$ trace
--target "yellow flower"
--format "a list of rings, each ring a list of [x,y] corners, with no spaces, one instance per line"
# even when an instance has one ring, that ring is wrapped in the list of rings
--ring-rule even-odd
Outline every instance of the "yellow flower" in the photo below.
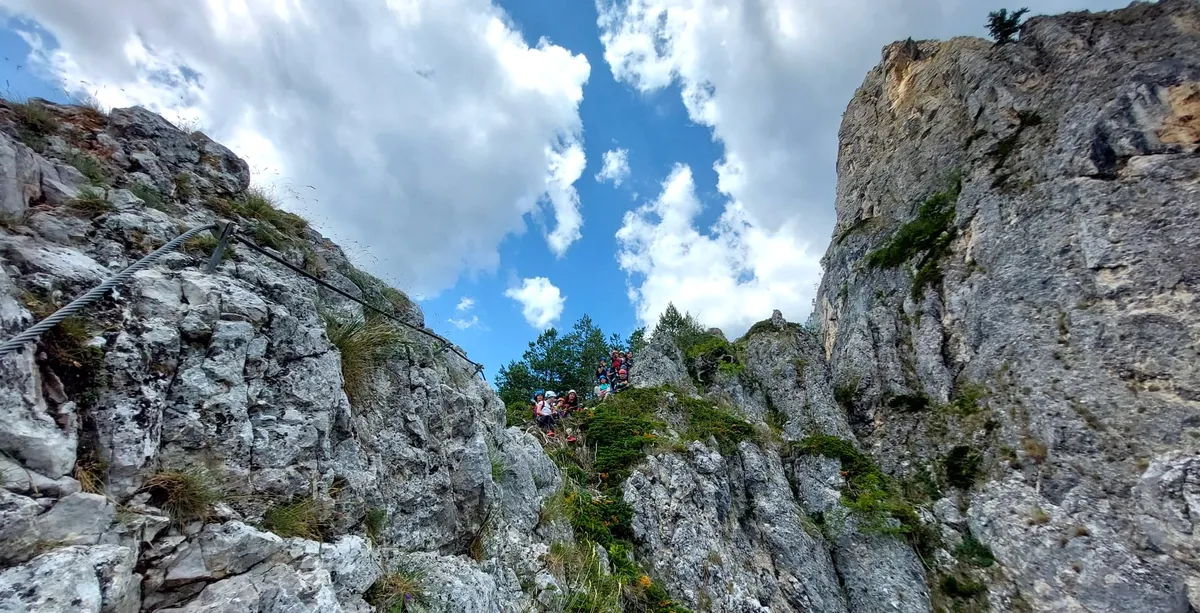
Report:
[[[647,575],[643,574],[637,580],[637,585],[642,588],[648,588],[652,585],[652,581]]]

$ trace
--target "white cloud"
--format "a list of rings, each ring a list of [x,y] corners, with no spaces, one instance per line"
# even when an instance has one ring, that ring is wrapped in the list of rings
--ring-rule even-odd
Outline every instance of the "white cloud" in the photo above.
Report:
[[[309,200],[290,202],[339,241],[361,243],[375,260],[367,268],[416,292],[431,295],[450,286],[462,272],[495,270],[498,244],[507,235],[525,231],[525,215],[554,217],[545,240],[561,256],[580,235],[582,219],[573,185],[585,166],[578,109],[590,71],[586,58],[543,40],[530,47],[491,0],[261,0],[189,2],[0,0],[0,8],[32,19],[57,39],[58,47],[44,46],[33,62],[69,88],[92,91],[106,107],[140,104],[200,126],[211,136],[227,142],[261,172],[254,179],[314,186]]]
[[[610,181],[616,186],[620,186],[624,179],[628,177],[630,173],[630,168],[628,162],[628,150],[621,148],[616,149],[604,152],[602,158],[603,163],[601,171],[595,175],[595,180],[599,182]]]
[[[451,318],[447,321],[460,330],[465,330],[474,327],[480,327],[480,321],[478,316],[473,316],[469,319],[457,319]]]
[[[748,212],[735,204],[730,204],[708,233],[694,227],[702,206],[697,197],[690,167],[677,164],[662,185],[662,192],[656,200],[626,214],[617,236],[620,248],[618,255],[619,266],[630,275],[632,283],[629,293],[640,323],[652,327],[670,301],[681,311],[690,312],[706,325],[719,327],[731,336],[739,336],[755,322],[767,318],[776,307],[795,320],[809,308],[820,274],[820,262],[806,245],[796,241],[794,228],[785,225],[775,232],[764,230]]]
[[[527,322],[536,329],[543,330],[549,327],[561,316],[565,302],[566,297],[561,295],[560,290],[544,277],[524,278],[521,287],[507,289],[504,295],[522,304],[522,313]]]
[[[460,300],[456,306],[456,310],[460,312],[464,312],[468,311],[474,307],[476,301],[472,298],[463,296]]]
[[[803,319],[810,306],[798,297],[783,271],[797,266],[801,284],[815,280],[815,264],[832,234],[840,116],[869,69],[879,61],[881,47],[897,40],[983,34],[987,10],[968,0],[776,0],[768,2],[733,0],[597,0],[604,56],[615,78],[645,93],[677,84],[691,121],[710,128],[725,154],[715,165],[719,189],[730,201],[721,220],[735,222],[736,231],[721,230],[713,239],[685,239],[687,226],[658,224],[650,253],[669,252],[672,246],[698,248],[703,255],[727,247],[725,256],[706,258],[681,250],[677,257],[651,258],[638,313],[661,308],[659,296],[681,291],[677,306],[690,301],[693,311],[712,312],[705,321],[714,325],[745,320],[714,288],[745,287],[701,269],[669,266],[669,262],[725,262],[724,273],[765,279],[750,286],[758,292],[743,298],[744,309],[756,308],[757,317],[769,315],[772,308],[780,308],[789,319]],[[1054,13],[1077,8],[1106,9],[1127,5],[1127,0],[1032,0],[1027,3],[1035,13]],[[687,296],[710,291],[710,298],[728,306],[703,308]],[[778,257],[762,254],[757,247],[766,241],[783,251]],[[708,288],[694,289],[689,283],[702,277]],[[677,170],[666,185],[685,183]],[[690,206],[664,195],[677,208]],[[691,219],[683,210],[674,212],[680,219]]]
[[[583,149],[578,143],[572,142],[560,151],[548,150],[547,154],[550,161],[550,168],[546,181],[546,193],[554,211],[558,226],[547,236],[547,241],[552,252],[557,257],[562,258],[570,245],[581,237],[581,228],[583,224],[578,194],[573,185],[581,176],[586,165],[586,159]]]

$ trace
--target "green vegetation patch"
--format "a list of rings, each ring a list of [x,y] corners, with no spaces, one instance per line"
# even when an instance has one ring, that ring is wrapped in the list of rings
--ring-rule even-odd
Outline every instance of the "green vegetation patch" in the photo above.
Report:
[[[945,474],[947,482],[951,485],[963,489],[969,489],[979,476],[983,458],[979,452],[966,445],[954,446],[947,454],[944,460]]]
[[[656,441],[654,430],[662,428],[666,425],[654,416],[656,408],[664,402],[664,391],[657,388],[631,388],[609,398],[595,407],[594,412],[584,417],[581,426],[586,433],[587,441],[595,450],[594,471],[605,475],[610,482],[620,482],[628,475],[629,469],[645,458],[647,446]]]
[[[742,441],[753,438],[755,432],[752,425],[732,412],[709,401],[697,398],[681,397],[678,402],[686,409],[688,427],[684,436],[690,440],[706,441],[710,436],[716,439],[720,452],[724,455],[729,455],[735,452]]]
[[[891,408],[904,412],[912,413],[925,411],[930,408],[931,404],[930,400],[926,394],[917,393],[895,395],[887,400],[886,405]]]
[[[92,344],[94,322],[81,316],[72,316],[65,319],[56,326],[43,334],[39,342],[42,352],[46,357],[42,365],[54,373],[61,382],[68,398],[75,400],[83,410],[94,406],[98,400],[100,391],[108,384],[108,375],[104,363],[104,352],[102,348]],[[39,321],[51,315],[58,309],[55,305],[31,293],[21,295],[22,302]]]
[[[965,561],[979,568],[986,568],[995,564],[995,558],[989,547],[978,540],[972,534],[967,534],[955,551],[956,556]]]
[[[276,505],[267,510],[263,519],[263,528],[285,538],[296,537],[319,541],[325,540],[325,536],[329,536],[327,528],[328,508],[311,497],[302,497],[287,503]]]
[[[836,458],[840,461],[847,485],[843,491],[842,502],[848,508],[861,514],[866,530],[885,534],[902,535],[910,534],[921,526],[912,506],[904,498],[897,484],[878,468],[870,458],[856,448],[850,441],[829,435],[806,436],[799,444],[800,453]],[[893,524],[892,519],[898,520],[899,525]]]
[[[108,172],[96,158],[89,154],[82,152],[75,152],[67,155],[65,161],[80,171],[89,182],[93,185],[103,187],[109,186],[110,182],[110,178]]]
[[[16,120],[17,137],[34,151],[43,152],[48,146],[47,137],[58,132],[60,124],[54,114],[44,107],[33,103],[10,103],[10,107],[14,113]]]
[[[902,225],[884,245],[867,254],[867,265],[878,268],[895,268],[923,253],[918,263],[912,290],[914,299],[919,300],[923,295],[925,286],[941,282],[941,273],[938,262],[945,254],[956,235],[956,228],[952,225],[956,214],[955,205],[961,192],[961,177],[955,173],[948,187],[935,193],[923,202],[915,219]]]

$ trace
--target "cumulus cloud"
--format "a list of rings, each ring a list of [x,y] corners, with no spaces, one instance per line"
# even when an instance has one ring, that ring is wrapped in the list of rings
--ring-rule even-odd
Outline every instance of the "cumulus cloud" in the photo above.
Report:
[[[628,149],[619,148],[604,152],[602,156],[602,168],[595,176],[596,181],[600,182],[611,181],[615,186],[619,186],[630,175],[630,168],[628,162]]]
[[[449,318],[448,321],[450,323],[460,330],[464,330],[476,327],[480,327],[480,321],[478,316],[473,316],[469,319],[459,319]]]
[[[775,231],[766,231],[747,211],[736,205],[727,206],[717,222],[703,233],[695,224],[703,206],[697,198],[691,168],[679,163],[664,181],[658,199],[626,214],[617,236],[619,245],[618,262],[633,282],[630,291],[639,322],[652,327],[669,302],[673,302],[680,311],[690,312],[706,325],[719,327],[729,335],[738,336],[756,322],[769,316],[774,307],[793,314],[809,308],[820,273],[820,264],[805,244],[797,243],[795,229],[786,225]]]
[[[591,68],[584,56],[542,40],[530,47],[492,0],[343,0],[156,2],[121,0],[76,3],[39,0],[0,0],[4,11],[38,23],[24,34],[36,47],[33,63],[69,89],[93,92],[106,107],[140,104],[201,128],[245,156],[260,172],[255,181],[294,181],[304,200],[289,202],[338,240],[361,244],[371,259],[366,268],[417,293],[437,294],[464,272],[495,270],[498,244],[507,235],[525,231],[527,219],[543,220],[550,249],[561,256],[579,236],[583,222],[573,185],[585,166],[578,109]]]
[[[460,312],[464,312],[468,311],[474,307],[476,301],[472,298],[463,296],[460,300],[456,306],[456,310]]]
[[[561,295],[560,290],[544,277],[524,278],[519,288],[511,288],[505,291],[504,295],[522,304],[522,313],[526,321],[533,327],[539,330],[543,330],[549,327],[561,316],[565,303],[566,297]]]
[[[734,234],[719,225],[714,242],[699,241],[707,249],[741,244],[750,238],[779,241],[805,272],[824,250],[833,230],[839,117],[868,70],[880,60],[880,48],[896,40],[945,37],[984,32],[986,10],[966,0],[597,0],[604,55],[614,78],[646,93],[677,85],[691,121],[708,127],[725,152],[715,165],[718,189],[729,201],[721,220],[736,220]],[[778,265],[771,258],[745,257],[745,251],[730,250],[720,258],[732,264],[727,268],[766,279],[778,279]],[[1026,4],[1036,13],[1055,13],[1079,8],[1106,9],[1124,6],[1127,0],[1032,0]],[[768,291],[755,297],[768,315],[774,306],[791,319],[803,319],[810,307],[786,289],[778,296]],[[659,278],[659,285],[684,287],[695,273],[684,271],[668,279],[666,270],[651,270],[646,279]],[[640,309],[657,308],[656,289],[642,287]],[[720,321],[734,321],[738,317],[713,313]],[[806,283],[814,281],[815,272],[806,272]],[[678,169],[672,176],[682,184]],[[729,279],[717,284],[728,288]]]

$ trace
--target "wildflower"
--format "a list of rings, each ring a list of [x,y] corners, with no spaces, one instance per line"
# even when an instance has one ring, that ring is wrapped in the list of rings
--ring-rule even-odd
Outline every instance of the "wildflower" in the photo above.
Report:
[[[647,575],[643,574],[637,580],[637,585],[642,588],[648,588],[652,585],[652,581]]]

